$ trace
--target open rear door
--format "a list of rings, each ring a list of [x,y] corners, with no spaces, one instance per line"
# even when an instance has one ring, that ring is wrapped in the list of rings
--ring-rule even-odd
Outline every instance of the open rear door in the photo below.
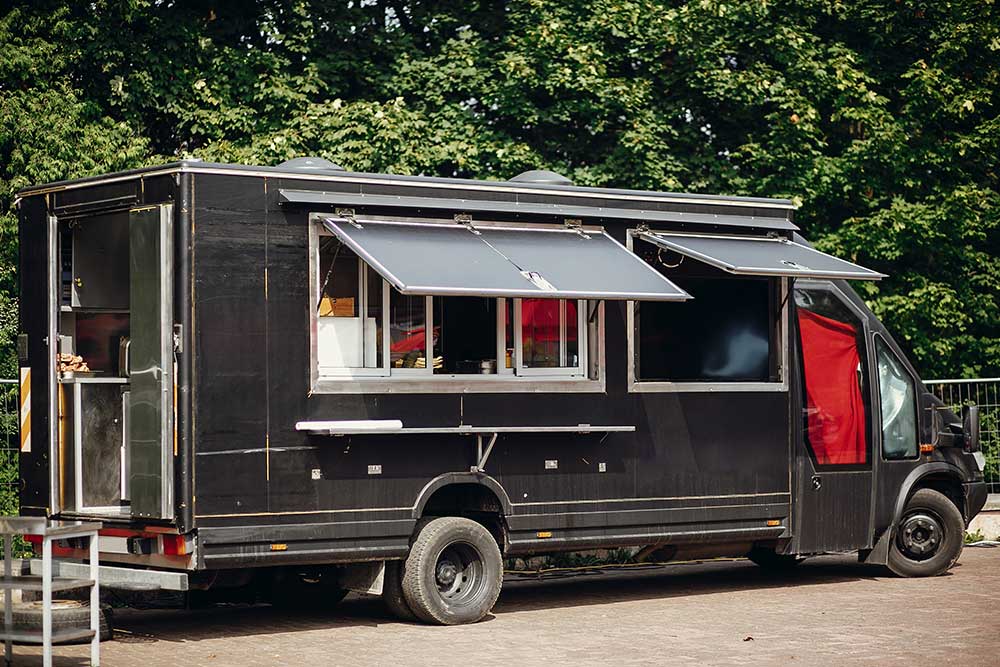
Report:
[[[128,474],[132,517],[173,519],[174,389],[173,337],[173,299],[172,204],[132,209],[129,222],[130,268],[130,304],[131,312],[129,357],[130,393],[127,412]]]

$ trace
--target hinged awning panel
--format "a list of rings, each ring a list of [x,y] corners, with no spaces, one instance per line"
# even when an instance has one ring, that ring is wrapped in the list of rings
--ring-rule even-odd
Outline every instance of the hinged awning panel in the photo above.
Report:
[[[593,299],[621,299],[677,301],[691,297],[602,231],[578,231],[569,229],[492,227],[463,224],[411,223],[326,218],[323,225],[367,262],[398,290],[404,294]]]
[[[673,234],[661,232],[644,232],[640,236],[644,240],[737,275],[755,275],[801,277],[837,279],[879,280],[886,275],[783,238]]]

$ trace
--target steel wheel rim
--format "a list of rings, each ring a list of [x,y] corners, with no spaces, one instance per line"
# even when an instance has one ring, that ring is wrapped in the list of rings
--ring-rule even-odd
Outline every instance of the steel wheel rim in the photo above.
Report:
[[[449,607],[457,607],[469,605],[479,598],[486,583],[486,568],[484,560],[478,549],[471,544],[463,542],[457,542],[445,546],[438,555],[434,569],[434,578],[439,598]]]
[[[938,553],[945,538],[945,529],[942,521],[935,513],[925,509],[920,509],[907,514],[900,523],[897,535],[897,544],[902,554],[907,558],[914,561],[925,561],[931,559]]]

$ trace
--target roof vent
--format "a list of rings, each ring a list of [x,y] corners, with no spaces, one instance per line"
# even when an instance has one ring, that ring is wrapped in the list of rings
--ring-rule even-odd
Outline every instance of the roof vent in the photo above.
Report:
[[[321,171],[346,171],[343,167],[320,157],[306,156],[289,159],[279,164],[277,167],[294,170]]]
[[[528,170],[510,179],[509,182],[525,183],[537,185],[552,185],[567,186],[574,185],[572,181],[566,177],[553,171],[545,170]]]

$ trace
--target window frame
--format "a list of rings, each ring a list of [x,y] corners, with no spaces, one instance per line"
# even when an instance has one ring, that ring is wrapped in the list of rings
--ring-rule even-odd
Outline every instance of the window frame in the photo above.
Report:
[[[497,372],[489,375],[461,374],[434,374],[432,363],[422,369],[397,369],[391,367],[389,323],[391,285],[382,278],[383,366],[378,368],[327,368],[322,373],[318,361],[319,344],[318,337],[319,317],[317,307],[321,287],[320,266],[320,239],[334,236],[323,229],[315,213],[309,217],[309,293],[311,298],[308,308],[310,336],[310,393],[353,394],[378,393],[473,393],[566,392],[603,393],[606,389],[604,342],[604,301],[570,299],[577,302],[579,364],[569,367],[533,368],[524,366],[521,356],[520,299],[514,298],[514,354],[511,368],[506,368],[506,305],[507,297],[490,297],[497,303]],[[434,299],[447,297],[424,296],[426,317],[426,344],[429,358],[433,356]],[[367,281],[369,265],[360,255],[359,280]],[[561,348],[565,350],[566,342],[564,334],[561,338]]]
[[[875,429],[879,444],[878,448],[881,461],[886,463],[905,462],[911,462],[920,458],[921,432],[921,417],[919,388],[920,380],[910,369],[902,356],[896,353],[885,336],[880,332],[876,332],[871,336],[872,358],[872,364],[876,390],[873,402],[878,414],[878,427]],[[915,429],[915,450],[914,455],[896,458],[890,458],[885,455],[884,430],[881,399],[882,383],[878,363],[879,347],[880,341],[883,348],[891,355],[902,369],[910,381],[913,391],[913,400],[912,405]]]
[[[522,306],[524,299],[515,297],[513,309],[514,358],[512,371],[514,375],[522,377],[587,377],[587,356],[589,335],[587,317],[589,300],[573,300],[559,299],[560,311],[560,367],[533,367],[525,365],[523,357],[523,315]],[[568,337],[567,304],[570,300],[576,302],[578,362],[575,366],[564,365],[567,357]],[[504,326],[497,330],[505,336],[506,307],[502,312],[498,306],[498,313],[503,312]]]
[[[636,330],[638,302],[629,300],[626,305],[627,373],[627,389],[628,393],[725,392],[786,392],[790,389],[787,369],[789,333],[788,316],[790,307],[789,302],[792,286],[789,278],[781,276],[768,276],[768,280],[776,279],[778,283],[777,296],[777,320],[774,341],[774,356],[770,363],[774,363],[779,380],[774,382],[746,381],[686,381],[642,380],[637,376],[636,351],[637,347]],[[626,248],[632,253],[635,239],[642,232],[677,233],[669,230],[650,230],[634,228],[626,231]],[[698,294],[691,294],[697,300]]]

